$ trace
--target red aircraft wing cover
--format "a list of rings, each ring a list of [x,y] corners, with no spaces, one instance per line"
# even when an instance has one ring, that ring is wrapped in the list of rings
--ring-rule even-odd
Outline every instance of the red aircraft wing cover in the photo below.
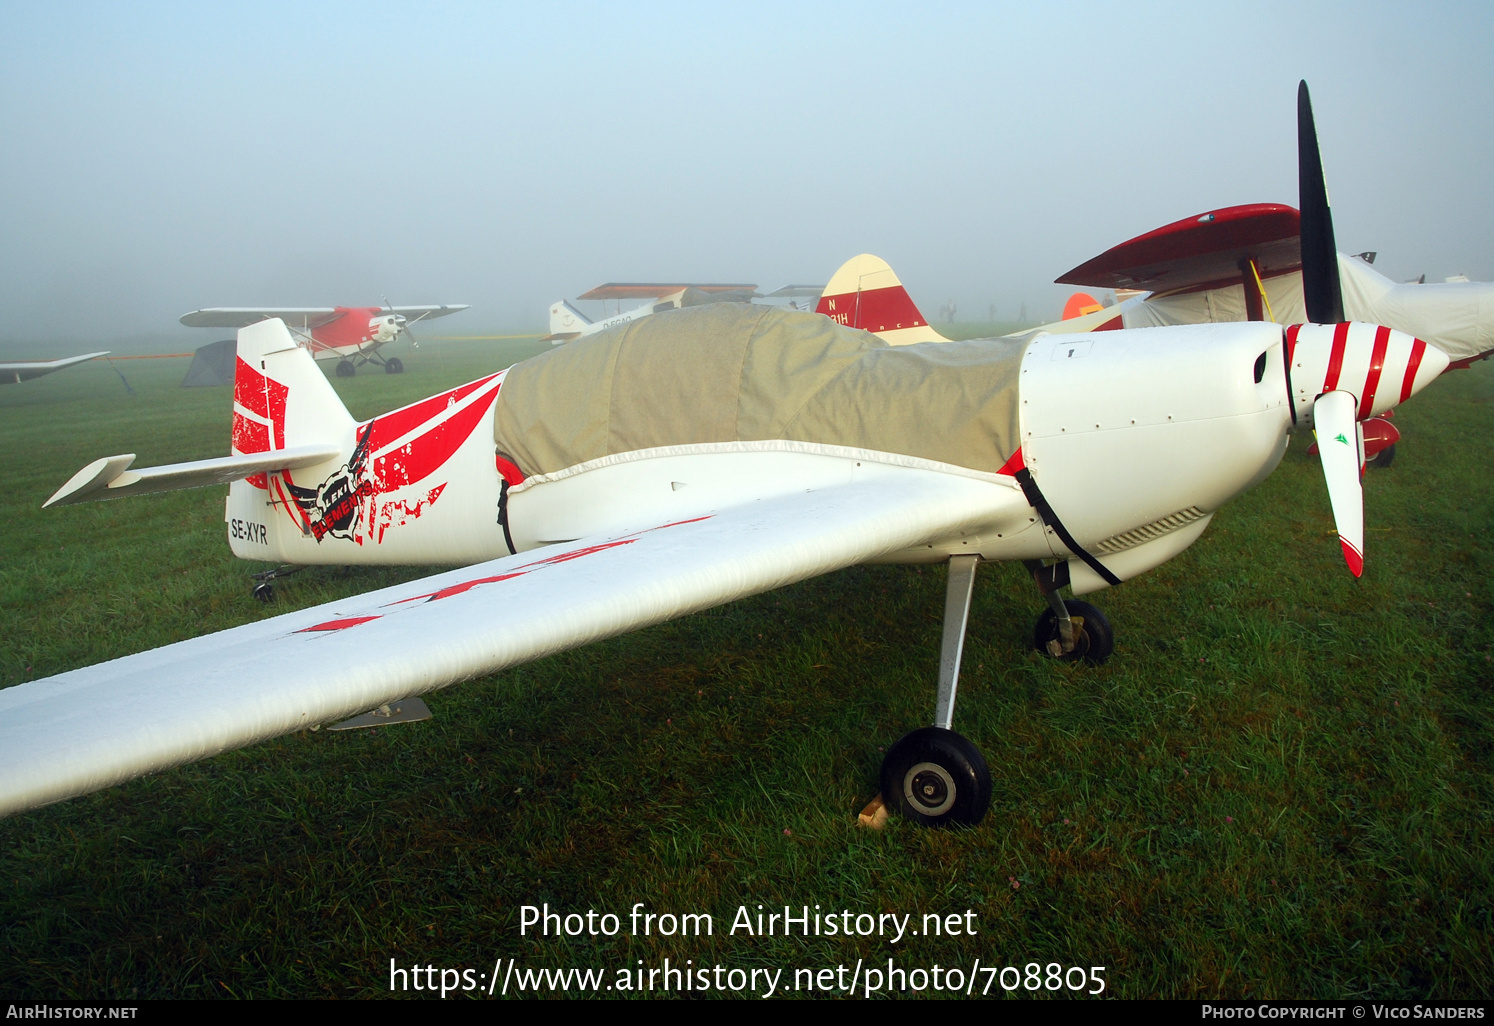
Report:
[[[1123,243],[1082,264],[1056,279],[1057,283],[1096,288],[1140,290],[1166,294],[1200,291],[1240,284],[1244,260],[1254,259],[1262,279],[1301,270],[1300,221],[1298,210],[1279,204],[1252,204],[1218,209],[1168,224]]]

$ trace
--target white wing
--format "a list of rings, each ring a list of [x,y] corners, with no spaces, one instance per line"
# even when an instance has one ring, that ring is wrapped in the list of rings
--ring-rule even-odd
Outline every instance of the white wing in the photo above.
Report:
[[[319,308],[206,308],[193,311],[181,316],[180,323],[189,327],[241,328],[271,318],[279,318],[294,327],[316,328],[334,319],[338,313],[338,308],[323,307]],[[469,309],[468,305],[438,305],[378,307],[405,316],[409,321],[433,319]]]
[[[108,355],[108,351],[103,351],[51,361],[7,362],[0,363],[0,383],[16,383],[34,378],[99,357]]]
[[[350,716],[392,701],[938,539],[952,537],[1005,516],[1025,515],[1026,504],[1015,488],[926,471],[908,471],[899,485],[884,478],[760,501],[620,537],[585,539],[507,557],[351,599],[281,616],[0,691],[0,816],[40,806],[243,745]]]
[[[190,327],[242,328],[266,319],[279,318],[291,326],[315,328],[334,318],[338,312],[335,308],[324,307],[320,308],[209,308],[192,311],[180,317],[180,324]]]

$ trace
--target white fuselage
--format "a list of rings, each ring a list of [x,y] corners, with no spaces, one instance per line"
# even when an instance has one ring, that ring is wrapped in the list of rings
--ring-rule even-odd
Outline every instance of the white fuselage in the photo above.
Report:
[[[406,563],[471,563],[518,551],[599,535],[619,534],[756,500],[867,478],[884,479],[888,488],[912,487],[931,470],[984,481],[1001,496],[1001,514],[980,529],[886,556],[889,562],[934,562],[963,551],[996,560],[1072,557],[1051,528],[1045,528],[1010,474],[986,473],[896,454],[778,440],[705,444],[618,454],[514,485],[507,492],[508,537],[497,519],[503,483],[495,467],[491,422],[497,388],[486,384],[442,408],[442,417],[469,411],[467,435],[438,469],[415,482],[358,498],[358,485],[340,483],[349,458],[294,473],[297,487],[325,492],[324,517],[361,502],[359,513],[333,533],[293,506],[274,474],[264,489],[236,482],[227,505],[231,541],[237,556],[297,564]],[[1291,424],[1280,327],[1270,324],[1226,324],[1039,337],[1023,356],[1020,383],[1022,449],[1027,463],[1051,505],[1080,545],[1098,554],[1122,580],[1156,565],[1197,539],[1215,509],[1268,474],[1280,459]],[[378,422],[406,415],[409,431],[384,434],[383,444],[365,455],[365,467],[385,466],[431,424],[396,410]],[[1076,591],[1104,585],[1077,559],[1071,563]],[[348,425],[343,433],[349,456],[369,425]]]

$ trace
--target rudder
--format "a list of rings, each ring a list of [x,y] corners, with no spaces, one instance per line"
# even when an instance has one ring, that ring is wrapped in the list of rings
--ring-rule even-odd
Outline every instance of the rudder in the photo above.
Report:
[[[847,261],[837,270],[824,290],[816,311],[843,325],[872,332],[893,346],[933,341],[949,341],[929,325],[890,266],[882,259],[870,254],[861,254]]]

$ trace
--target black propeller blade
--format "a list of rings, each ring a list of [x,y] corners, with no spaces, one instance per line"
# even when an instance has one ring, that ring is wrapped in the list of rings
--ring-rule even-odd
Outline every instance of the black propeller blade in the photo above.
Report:
[[[1324,325],[1344,321],[1343,305],[1332,219],[1307,84],[1301,81],[1298,92],[1299,200],[1303,288],[1307,317],[1312,322]]]

